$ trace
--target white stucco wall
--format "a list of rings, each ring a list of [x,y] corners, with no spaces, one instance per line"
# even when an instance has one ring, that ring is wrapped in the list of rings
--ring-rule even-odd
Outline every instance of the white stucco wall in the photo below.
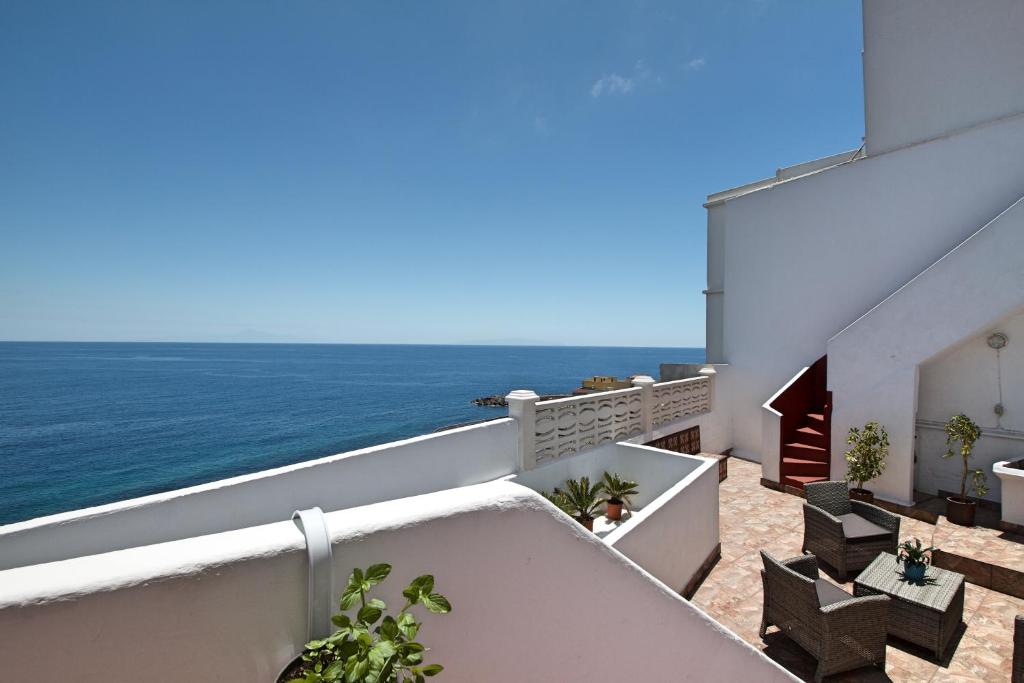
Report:
[[[709,250],[722,249],[722,254],[709,253],[709,267],[720,261],[721,273],[709,272],[709,282],[721,282],[721,321],[709,320],[709,328],[722,327],[720,350],[709,340],[708,362],[729,364],[729,377],[717,383],[728,390],[735,453],[759,461],[761,438],[761,405],[798,371],[826,353],[826,341],[1016,201],[1024,184],[1024,120],[1016,119],[967,131],[952,137],[854,161],[708,206]],[[708,316],[713,319],[717,308],[709,305]]]
[[[504,419],[418,437],[174,491],[36,519],[0,527],[0,569],[69,558],[287,520],[295,509],[317,506],[328,511],[493,480],[515,471],[518,433],[514,420]]]
[[[418,573],[434,573],[437,590],[451,598],[453,613],[443,616],[427,615],[420,639],[431,648],[430,660],[444,663],[446,680],[495,682],[602,680],[664,680],[668,672],[673,681],[737,680],[792,681],[796,679],[617,552],[576,525],[534,493],[511,483],[499,482],[329,513],[327,517],[334,554],[335,584],[339,586],[352,567],[386,561],[396,567],[380,596],[391,604],[401,604],[400,589]],[[290,522],[281,523],[0,572],[0,660],[10,680],[63,680],[71,671],[77,681],[177,683],[181,681],[270,681],[305,638],[305,568],[302,536]],[[60,656],[40,656],[40,644],[60,643]],[[602,623],[615,629],[613,638],[594,638]]]
[[[623,443],[610,444],[552,462],[536,469],[515,475],[509,480],[534,490],[550,492],[570,478],[589,477],[592,482],[599,481],[606,471],[637,481],[639,494],[632,498],[637,512],[603,539],[677,592],[682,590],[719,543],[718,462],[708,458],[674,453],[650,447]]]
[[[947,449],[941,425],[955,414],[965,413],[982,427],[982,437],[976,445],[970,464],[970,468],[980,468],[987,473],[990,491],[986,498],[997,501],[1002,500],[1000,479],[992,474],[992,465],[1001,460],[1024,458],[1024,313],[1017,313],[995,323],[982,333],[960,343],[920,366],[917,420],[917,461],[915,471],[915,489],[932,494],[938,490],[959,491],[962,463],[959,457],[948,459],[940,457]],[[987,336],[996,331],[1006,334],[1011,342],[998,353],[987,345]],[[1001,418],[992,409],[1001,401],[1005,411]]]
[[[982,2],[964,2],[960,0],[863,0],[866,152],[875,154],[989,120],[1024,112],[1024,89],[1021,85],[1021,75],[1024,71],[1024,4],[1017,0],[986,0]]]
[[[880,497],[904,504],[913,503],[915,422],[917,409],[919,367],[953,346],[990,330],[990,326],[1024,309],[1024,199],[1018,200],[991,222],[829,341],[828,383],[833,393],[832,434],[832,477],[845,474],[843,455],[848,428],[878,419],[889,432],[890,448],[885,473],[865,486]]]
[[[696,466],[686,476],[640,510],[628,522],[606,536],[604,541],[676,591],[682,591],[719,544],[719,490],[718,461],[710,459],[684,455],[679,457],[696,462]],[[634,445],[633,449],[657,450]]]
[[[577,479],[586,475],[592,483],[599,482],[606,471],[637,482],[639,493],[633,497],[634,505],[639,508],[646,506],[709,460],[648,447],[623,443],[608,443],[593,449],[546,463],[534,469],[516,474],[509,480],[538,492],[545,491],[550,492],[556,487],[562,487],[567,479]]]

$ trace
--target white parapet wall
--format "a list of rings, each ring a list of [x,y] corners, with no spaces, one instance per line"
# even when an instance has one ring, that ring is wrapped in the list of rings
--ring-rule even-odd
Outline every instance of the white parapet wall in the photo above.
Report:
[[[1024,470],[1016,466],[1016,462],[1024,461],[1023,455],[1015,461],[1006,461],[998,462],[993,465],[993,474],[1001,483],[1003,493],[1001,507],[1001,520],[1018,529],[1024,529]]]
[[[506,418],[395,442],[169,492],[36,519],[0,527],[0,570],[249,527],[289,518],[293,510],[316,506],[329,511],[490,481],[516,471],[517,433],[515,421]]]
[[[592,483],[600,480],[606,471],[637,482],[639,493],[631,500],[636,511],[617,528],[605,536],[604,540],[676,591],[682,591],[696,575],[705,561],[717,552],[719,545],[718,465],[716,460],[698,456],[680,454],[636,444],[612,443],[572,456],[561,458],[515,476],[509,480],[539,492],[550,492],[572,478],[588,477]]]
[[[682,592],[698,575],[705,563],[716,559],[720,551],[719,520],[719,474],[717,460],[696,456],[678,455],[643,446],[621,446],[635,450],[628,455],[632,459],[678,457],[690,461],[689,471],[656,498],[637,512],[630,520],[605,537],[606,542],[678,592]],[[649,451],[641,456],[640,451]]]
[[[400,590],[417,574],[430,572],[453,606],[451,615],[426,615],[419,639],[431,648],[427,661],[444,663],[446,680],[516,683],[523,681],[646,680],[702,681],[719,680],[791,681],[795,678],[608,545],[582,529],[533,492],[511,483],[497,482],[327,513],[326,518],[333,552],[334,600],[351,568],[386,561],[395,567],[379,596],[392,605],[402,605]],[[278,523],[0,572],[0,655],[5,679],[170,683],[185,681],[270,682],[306,639],[306,568],[303,536],[291,522]],[[614,638],[594,638],[594,629],[603,623],[614,629]],[[59,655],[40,655],[49,648],[59,648]]]

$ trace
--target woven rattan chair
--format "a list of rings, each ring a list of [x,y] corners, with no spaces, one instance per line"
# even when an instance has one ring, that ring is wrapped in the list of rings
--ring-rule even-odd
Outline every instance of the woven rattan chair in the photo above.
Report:
[[[846,581],[848,572],[864,569],[881,552],[896,553],[899,535],[900,517],[874,505],[849,499],[847,484],[841,481],[827,481],[805,485],[806,502],[803,506],[804,516],[804,530],[803,551],[811,553],[835,569],[840,581]]]
[[[1024,615],[1017,615],[1015,619],[1013,659],[1011,677],[1011,683],[1024,683]]]
[[[764,601],[760,634],[763,639],[769,625],[775,625],[818,661],[814,681],[820,681],[825,676],[870,665],[885,669],[887,625],[890,598],[882,595],[854,597],[837,586],[819,577],[816,559],[812,554],[780,561],[761,551]]]

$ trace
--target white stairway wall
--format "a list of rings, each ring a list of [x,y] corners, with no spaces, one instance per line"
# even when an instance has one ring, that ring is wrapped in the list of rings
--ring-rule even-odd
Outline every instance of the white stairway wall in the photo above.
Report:
[[[828,378],[834,401],[832,420],[832,477],[841,477],[846,471],[843,455],[848,428],[878,419],[886,426],[890,439],[890,452],[884,474],[868,486],[880,497],[904,504],[913,503],[915,422],[917,407],[919,365],[955,345],[981,333],[991,325],[1024,307],[1024,199],[1018,199],[1005,211],[865,315],[831,339],[828,344]]]

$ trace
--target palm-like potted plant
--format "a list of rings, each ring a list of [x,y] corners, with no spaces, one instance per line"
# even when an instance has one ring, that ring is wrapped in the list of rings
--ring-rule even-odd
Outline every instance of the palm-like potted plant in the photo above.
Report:
[[[589,478],[585,476],[578,480],[570,479],[566,481],[564,489],[556,489],[555,492],[561,496],[565,506],[564,509],[588,530],[592,531],[595,515],[601,504],[605,502],[602,496],[604,488],[601,482],[591,485]]]
[[[960,494],[956,497],[947,497],[947,518],[952,522],[966,526],[973,526],[977,504],[967,498],[968,476],[971,480],[970,487],[979,497],[983,497],[988,491],[986,475],[982,469],[969,470],[969,461],[974,445],[982,433],[980,427],[964,414],[959,414],[952,417],[945,425],[947,451],[943,454],[943,458],[951,458],[958,453],[962,460],[962,470]],[[953,449],[953,444],[960,444],[957,448]]]
[[[850,498],[870,503],[873,502],[873,493],[864,488],[864,483],[880,476],[884,470],[889,444],[887,430],[876,421],[866,423],[863,428],[853,427],[849,429],[847,443],[853,447],[844,454],[847,464],[846,482],[858,484],[849,491]]]
[[[933,547],[924,547],[918,537],[912,540],[907,540],[901,543],[898,548],[898,557],[904,566],[903,575],[909,582],[922,582],[931,560],[931,553],[938,549]]]
[[[615,521],[621,520],[623,508],[632,509],[631,497],[638,494],[638,486],[637,482],[621,478],[617,473],[613,474],[605,471],[601,482],[606,498],[606,515],[607,519]]]

